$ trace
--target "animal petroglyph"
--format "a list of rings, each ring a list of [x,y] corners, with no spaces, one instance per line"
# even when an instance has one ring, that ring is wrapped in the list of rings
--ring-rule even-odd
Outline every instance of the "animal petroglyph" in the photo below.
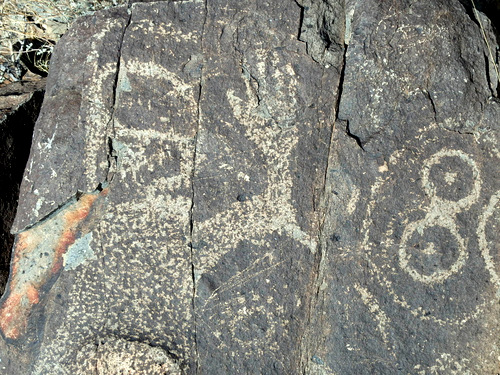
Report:
[[[316,239],[303,231],[297,223],[296,217],[297,213],[292,204],[292,178],[289,165],[293,149],[297,144],[299,137],[297,128],[289,125],[293,123],[296,90],[298,84],[291,63],[278,67],[279,57],[262,49],[255,53],[260,57],[255,76],[251,76],[243,67],[242,77],[246,90],[246,98],[241,98],[235,94],[234,90],[228,90],[226,96],[231,106],[235,119],[245,128],[245,135],[265,157],[266,168],[268,172],[265,192],[243,202],[236,202],[226,211],[218,213],[212,218],[197,224],[196,230],[200,232],[209,232],[216,228],[221,228],[215,234],[211,253],[201,254],[199,274],[209,269],[228,251],[240,241],[249,239],[252,243],[267,247],[265,236],[276,231],[287,235],[315,252],[317,244]],[[283,98],[274,97],[267,92],[267,85],[274,85],[278,92],[280,87],[288,87],[287,96]],[[270,75],[275,82],[267,82]],[[281,117],[276,117],[274,113],[279,113]]]
[[[310,183],[300,179],[296,161],[308,141],[308,133],[317,124],[299,120],[302,116],[300,99],[304,84],[303,78],[296,71],[301,65],[288,62],[281,52],[265,47],[252,48],[241,53],[235,62],[240,64],[232,73],[234,78],[229,85],[223,80],[224,74],[212,76],[207,68],[207,74],[225,94],[222,105],[229,115],[223,117],[215,116],[202,104],[196,158],[194,200],[193,242],[194,274],[196,293],[195,305],[200,337],[208,337],[224,350],[242,349],[241,361],[251,361],[255,358],[280,358],[288,339],[280,339],[283,332],[291,331],[296,320],[290,318],[292,311],[302,311],[307,303],[294,291],[295,278],[300,279],[302,271],[306,273],[317,249],[317,238],[312,234],[316,219],[308,206],[306,212],[299,201],[297,185]],[[225,204],[212,203],[206,193],[216,193]],[[219,132],[212,131],[218,121],[223,123]],[[293,268],[301,262],[305,265],[300,271]],[[217,183],[224,185],[220,188],[210,188]],[[315,172],[315,165],[310,165],[311,170]],[[283,362],[275,365],[287,367]]]

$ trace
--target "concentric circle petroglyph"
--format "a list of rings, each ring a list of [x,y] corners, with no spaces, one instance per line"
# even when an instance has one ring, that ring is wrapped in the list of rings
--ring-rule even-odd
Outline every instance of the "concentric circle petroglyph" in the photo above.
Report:
[[[437,217],[430,219],[426,218],[410,224],[406,227],[399,250],[399,264],[402,270],[406,271],[414,280],[430,284],[437,282],[441,282],[448,278],[451,274],[457,273],[465,264],[467,257],[465,242],[463,238],[459,235],[453,220],[448,217],[441,218]],[[425,233],[430,229],[435,231],[439,228],[440,232],[446,232],[448,236],[454,240],[454,244],[458,251],[456,258],[446,269],[438,269],[429,271],[429,274],[425,274],[422,270],[419,270],[410,262],[417,257],[408,251],[411,240],[418,241],[418,237],[424,237]],[[447,251],[443,247],[434,242],[426,242],[424,249],[417,249],[422,255],[422,257],[431,256]],[[421,263],[421,268],[426,268],[425,263],[429,263],[424,260],[419,259],[417,263]],[[453,246],[451,241],[445,244]],[[442,222],[437,221],[444,218]]]
[[[376,181],[372,187],[364,223],[364,237],[362,246],[368,258],[374,283],[369,287],[374,295],[389,295],[396,304],[408,310],[415,317],[442,325],[446,324],[461,325],[480,317],[486,307],[497,299],[491,288],[477,288],[478,284],[487,286],[491,282],[499,287],[498,259],[491,253],[494,246],[495,215],[498,211],[499,193],[489,198],[482,187],[484,166],[478,161],[474,147],[458,138],[456,148],[452,149],[434,142],[436,129],[431,127],[426,135],[433,142],[423,142],[423,153],[417,153],[404,149],[394,152],[389,161],[387,170]],[[425,159],[419,159],[419,155],[433,155]],[[393,200],[393,195],[402,196],[400,200]],[[475,225],[463,225],[467,222]]]

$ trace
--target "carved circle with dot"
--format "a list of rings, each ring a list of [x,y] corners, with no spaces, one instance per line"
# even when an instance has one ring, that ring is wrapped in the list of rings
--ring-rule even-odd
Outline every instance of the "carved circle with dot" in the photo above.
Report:
[[[387,170],[380,174],[371,187],[363,228],[364,235],[362,245],[363,250],[367,256],[372,283],[368,286],[371,293],[386,304],[387,298],[422,321],[440,325],[453,325],[462,326],[479,317],[488,306],[492,306],[500,293],[499,284],[499,257],[496,253],[499,193],[489,196],[491,187],[496,186],[491,169],[484,175],[486,167],[496,169],[495,159],[491,160],[491,156],[500,156],[489,139],[479,139],[489,145],[486,152],[462,137],[454,137],[452,149],[448,138],[445,145],[440,145],[437,128],[430,126],[423,137],[419,139],[419,149],[415,149],[411,141],[408,145],[393,152],[388,160]],[[477,285],[488,285],[493,287],[477,289]]]
[[[473,159],[462,151],[458,150],[441,150],[425,161],[421,179],[422,187],[430,199],[430,203],[424,218],[408,224],[403,233],[399,251],[399,266],[416,281],[430,284],[443,281],[453,274],[457,273],[464,265],[467,259],[466,245],[465,241],[459,233],[456,223],[456,215],[477,201],[480,191],[480,173]],[[464,189],[457,189],[451,193],[461,198],[454,201],[442,197],[445,193],[443,188],[455,183],[457,179],[463,179],[462,173],[469,172],[472,179],[463,183]],[[447,165],[460,166],[460,170],[441,167],[442,158],[458,159],[458,163],[450,163],[454,160],[448,160]],[[445,176],[439,185],[432,174],[435,169],[446,172],[441,174]],[[463,196],[465,190],[468,194]]]

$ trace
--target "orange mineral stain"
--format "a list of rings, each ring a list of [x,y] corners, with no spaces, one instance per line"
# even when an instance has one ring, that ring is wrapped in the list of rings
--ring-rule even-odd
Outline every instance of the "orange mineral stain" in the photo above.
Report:
[[[16,324],[13,324],[13,320],[19,315],[18,311],[20,308],[21,298],[22,296],[18,294],[16,294],[9,296],[10,298],[6,300],[2,307],[0,311],[0,326],[2,330],[7,336],[6,332],[11,331],[14,325],[15,328]]]
[[[94,195],[88,194],[81,197],[74,209],[69,211],[64,214],[64,229],[60,237],[55,249],[54,264],[51,271],[54,275],[61,270],[63,263],[63,256],[67,250],[76,240],[76,233],[78,226],[89,214],[93,204],[100,195]]]
[[[37,304],[39,301],[39,295],[38,291],[33,285],[29,285],[27,289],[27,293],[28,299],[31,304]]]
[[[63,263],[63,256],[67,250],[69,246],[70,246],[76,241],[75,235],[71,229],[68,229],[63,232],[57,245],[55,249],[54,259],[53,266],[51,270],[51,274],[57,274],[61,270]]]
[[[71,245],[75,242],[78,236],[86,234],[88,230],[83,224],[88,217],[94,204],[98,198],[105,197],[110,189],[105,189],[99,193],[83,194],[79,200],[61,210],[58,214],[37,226],[33,227],[18,235],[14,249],[11,271],[9,278],[8,289],[0,302],[0,327],[4,336],[11,339],[18,339],[26,330],[30,313],[33,305],[38,304],[43,297],[42,287],[59,275],[63,265],[63,256]],[[38,264],[32,259],[37,259],[38,254],[50,257],[42,263]]]
[[[31,284],[26,284],[24,288],[16,290],[16,292],[10,294],[9,297],[5,301],[0,310],[0,327],[6,337],[13,339],[18,338],[19,332],[25,330],[27,325],[27,319],[25,319],[25,311],[29,312],[32,305],[39,303],[39,292],[35,285]]]

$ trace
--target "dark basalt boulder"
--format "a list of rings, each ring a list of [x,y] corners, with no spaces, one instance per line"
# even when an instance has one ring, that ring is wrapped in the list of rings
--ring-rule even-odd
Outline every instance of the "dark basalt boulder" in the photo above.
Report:
[[[459,1],[275,1],[141,1],[83,18],[56,45],[42,109],[34,130],[32,148],[21,187],[19,205],[12,230],[16,234],[7,289],[0,302],[0,371],[12,374],[499,374],[500,258],[498,251],[499,154],[500,105],[494,53],[498,48],[493,27],[484,13],[472,13]]]

